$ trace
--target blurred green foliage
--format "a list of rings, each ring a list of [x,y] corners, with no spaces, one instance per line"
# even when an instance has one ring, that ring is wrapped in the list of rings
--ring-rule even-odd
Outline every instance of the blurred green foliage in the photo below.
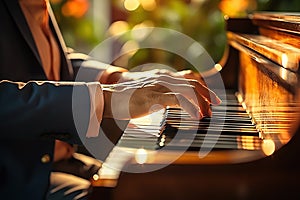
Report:
[[[258,6],[257,5],[257,10],[264,11],[272,11],[289,12],[300,12],[300,1],[298,0],[257,0]]]
[[[96,33],[92,18],[92,9],[89,9],[90,3],[89,5],[89,0],[52,0],[52,8],[61,31],[64,38],[68,47],[74,48],[79,51],[87,53],[96,45],[104,39],[104,34],[100,34]],[[69,9],[72,9],[67,14],[63,11],[69,3],[72,3]]]
[[[211,56],[215,62],[219,61],[223,55],[226,44],[224,21],[223,14],[219,9],[219,5],[222,0],[156,0],[157,5],[156,9],[149,11],[140,6],[135,11],[129,11],[124,8],[121,0],[111,0],[112,6],[118,7],[119,11],[123,12],[122,16],[126,16],[126,21],[131,29],[137,25],[146,21],[151,22],[151,26],[169,28],[180,32],[192,38],[201,44]],[[77,0],[55,0],[56,3],[52,5],[55,14],[57,18],[64,37],[68,46],[72,47],[80,51],[87,53],[93,49],[98,44],[105,39],[105,33],[97,34],[95,32],[90,11],[85,14],[81,17],[68,16],[62,15],[62,7],[68,2]],[[128,60],[123,63],[123,67],[131,68],[146,63],[158,63],[175,66],[178,70],[183,69],[191,68],[190,64],[185,61],[185,59],[171,53],[153,49],[143,49],[138,51]],[[297,12],[300,10],[300,0],[255,0],[247,0],[254,2],[257,11],[274,11]],[[245,14],[250,11],[247,8],[244,13]],[[230,0],[226,2],[230,4]]]
[[[219,0],[201,1],[193,1],[188,3],[182,0],[175,0],[169,1],[163,0],[159,1],[157,0],[157,5],[156,9],[150,11],[144,10],[142,6],[135,10],[128,12],[128,17],[126,21],[128,22],[130,28],[134,28],[137,25],[146,21],[150,21],[153,27],[161,27],[176,30],[190,37],[201,44],[203,46],[216,63],[222,57],[226,42],[223,14],[221,12],[218,8]],[[185,59],[171,53],[155,49],[141,49],[131,58],[127,64],[127,68],[131,68],[146,63],[158,63],[170,66],[179,70],[184,69],[193,69],[191,65],[185,61]],[[115,0],[114,3],[117,4],[121,1]],[[180,45],[180,41],[178,41],[178,45]]]

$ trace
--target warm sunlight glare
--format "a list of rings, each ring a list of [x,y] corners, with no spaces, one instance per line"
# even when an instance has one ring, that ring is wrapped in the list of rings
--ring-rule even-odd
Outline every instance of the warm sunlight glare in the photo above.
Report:
[[[281,58],[282,66],[286,68],[287,68],[288,64],[288,58],[287,54],[283,53],[285,54],[282,54]]]
[[[138,164],[142,164],[146,163],[146,162],[148,158],[148,154],[146,150],[142,148],[138,149],[135,153],[135,159]]]
[[[262,149],[265,155],[269,156],[273,154],[275,151],[275,144],[273,140],[269,139],[265,139],[264,141],[263,139],[262,148]]]

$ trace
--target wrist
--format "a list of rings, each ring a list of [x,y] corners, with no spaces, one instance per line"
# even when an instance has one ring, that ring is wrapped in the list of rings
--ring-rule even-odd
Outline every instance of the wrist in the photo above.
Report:
[[[104,71],[99,80],[101,84],[110,84],[117,83],[120,79],[122,77],[122,73],[124,72],[128,72],[128,70],[124,68],[112,66],[110,67]]]
[[[111,100],[112,92],[110,91],[103,90],[104,105],[103,116],[105,118],[112,118]]]
[[[103,92],[101,86],[98,82],[92,82],[87,84],[88,86],[89,93],[90,97],[90,114],[89,123],[86,135],[86,137],[97,137],[99,132],[98,132],[102,119],[104,108],[104,99]]]
[[[113,84],[118,83],[122,76],[123,72],[117,71],[116,72],[110,73],[107,79],[106,84]]]

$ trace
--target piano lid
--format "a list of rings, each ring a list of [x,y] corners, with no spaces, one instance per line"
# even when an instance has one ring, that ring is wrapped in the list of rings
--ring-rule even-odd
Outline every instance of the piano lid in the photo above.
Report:
[[[250,17],[253,21],[253,23],[261,27],[266,27],[272,29],[279,30],[292,33],[297,34],[299,35],[300,29],[300,13],[288,13],[268,12],[258,12],[251,15],[250,16]]]

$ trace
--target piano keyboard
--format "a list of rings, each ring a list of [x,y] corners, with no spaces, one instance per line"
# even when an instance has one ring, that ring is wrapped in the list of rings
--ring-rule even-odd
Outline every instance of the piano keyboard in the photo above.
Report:
[[[178,108],[168,108],[144,117],[130,120],[122,136],[103,164],[96,178],[103,180],[96,183],[107,186],[116,186],[113,180],[117,180],[120,172],[125,169],[132,172],[138,168],[130,170],[127,166],[132,165],[180,163],[220,163],[232,163],[255,159],[262,156],[261,148],[263,140],[260,138],[260,134],[251,118],[243,107],[238,101],[235,95],[231,93],[227,93],[226,97],[220,97],[225,100],[218,106],[212,106],[212,117],[207,117],[200,120],[194,120],[185,112]],[[144,172],[143,170],[138,172]]]
[[[206,117],[199,121],[190,118],[189,114],[178,108],[168,108],[162,113],[162,111],[151,116],[157,119],[147,124],[147,120],[143,119],[131,120],[120,141],[118,144],[119,147],[134,148],[142,148],[148,150],[180,150],[185,149],[189,151],[199,151],[201,147],[202,150],[206,148],[234,150],[240,149],[253,150],[260,149],[261,141],[259,133],[248,114],[241,104],[236,100],[235,96],[232,94],[227,96],[228,100],[220,105],[212,107],[212,118]],[[162,118],[156,115],[162,114]],[[205,139],[206,143],[202,143]]]

